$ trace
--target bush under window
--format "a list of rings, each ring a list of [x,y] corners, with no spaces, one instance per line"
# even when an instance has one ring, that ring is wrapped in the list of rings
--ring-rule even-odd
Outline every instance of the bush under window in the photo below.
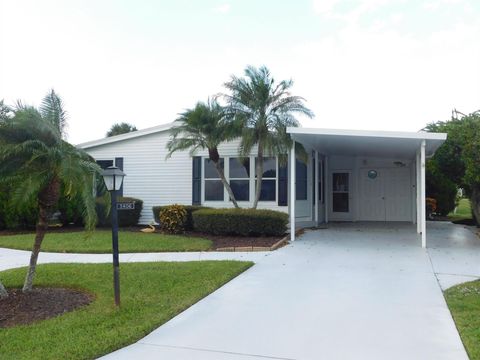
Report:
[[[185,231],[192,231],[193,229],[193,224],[192,213],[195,211],[202,209],[206,209],[206,207],[198,206],[185,205],[184,207],[187,213],[186,219],[184,224],[183,227]],[[152,209],[153,215],[155,222],[161,225],[160,216],[159,218],[160,212],[161,210],[167,207],[168,206],[153,206]]]
[[[196,211],[192,214],[194,226],[196,231],[218,235],[260,236],[280,236],[286,233],[288,219],[288,214],[270,210],[246,209],[204,209]]]

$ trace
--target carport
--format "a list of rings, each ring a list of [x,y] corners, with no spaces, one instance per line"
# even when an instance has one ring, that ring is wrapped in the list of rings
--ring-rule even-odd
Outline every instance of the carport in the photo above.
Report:
[[[290,150],[289,167],[289,178],[295,180],[289,182],[289,205],[291,240],[295,240],[295,229],[301,226],[314,226],[335,221],[349,221],[409,222],[417,225],[417,233],[421,235],[421,246],[426,248],[425,160],[432,155],[445,140],[447,135],[443,133],[371,131],[307,128],[297,128],[291,127],[286,130],[295,142],[302,144],[308,154],[308,160],[306,164],[298,160],[294,144]]]

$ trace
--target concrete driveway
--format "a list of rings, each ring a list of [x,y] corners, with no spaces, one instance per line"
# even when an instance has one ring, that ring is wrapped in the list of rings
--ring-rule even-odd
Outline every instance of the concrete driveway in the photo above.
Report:
[[[436,272],[440,272],[445,284],[472,280],[480,275],[479,241],[468,228],[445,223],[430,223],[428,239],[431,250],[422,249],[414,229],[410,224],[396,225],[373,225],[359,224],[331,225],[329,229],[309,231],[293,244],[262,258],[254,267],[159,328],[137,343],[106,356],[110,359],[152,358],[179,359],[342,359],[468,359],[442,294]]]

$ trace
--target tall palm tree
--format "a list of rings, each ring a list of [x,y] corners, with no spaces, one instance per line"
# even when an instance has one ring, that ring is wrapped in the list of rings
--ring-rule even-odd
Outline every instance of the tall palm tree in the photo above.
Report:
[[[96,223],[95,200],[93,193],[92,175],[101,172],[100,168],[87,153],[75,147],[64,140],[67,121],[61,98],[52,89],[43,100],[39,109],[19,103],[13,111],[13,116],[0,122],[0,182],[15,184],[14,191],[10,194],[13,205],[19,208],[33,202],[38,206],[38,218],[35,237],[28,270],[23,287],[24,293],[32,290],[38,256],[40,251],[42,242],[47,231],[49,218],[55,210],[63,188],[64,195],[68,198],[79,196],[82,200],[83,214],[87,230],[92,230]]]
[[[235,208],[239,208],[233,192],[225,177],[221,163],[218,148],[220,143],[231,140],[237,136],[236,124],[232,122],[225,122],[225,112],[221,105],[215,100],[208,100],[206,103],[202,102],[198,102],[193,109],[189,109],[179,115],[181,116],[175,121],[176,124],[170,131],[171,138],[167,144],[168,153],[167,157],[170,157],[175,151],[190,149],[190,154],[194,154],[199,149],[208,150],[209,158],[213,163],[226,190]]]
[[[263,169],[263,159],[265,155],[272,156],[279,156],[282,162],[286,161],[286,155],[291,147],[292,141],[286,131],[286,127],[300,126],[294,115],[299,114],[312,118],[314,113],[304,105],[304,98],[290,94],[290,89],[293,85],[293,80],[284,80],[276,83],[269,71],[265,66],[257,68],[248,65],[244,72],[245,77],[237,77],[232,75],[230,81],[224,84],[231,94],[223,94],[224,99],[228,102],[229,115],[233,122],[240,122],[241,132],[240,154],[247,157],[255,145],[257,145],[257,155],[256,170],[257,178],[255,198],[253,208],[257,207],[261,192]]]

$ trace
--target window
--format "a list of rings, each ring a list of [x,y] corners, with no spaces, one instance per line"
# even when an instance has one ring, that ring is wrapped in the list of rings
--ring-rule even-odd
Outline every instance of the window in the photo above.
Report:
[[[277,163],[276,158],[272,157],[267,158],[263,158],[263,172],[261,190],[260,197],[260,201],[276,201],[276,199]],[[258,161],[257,157],[255,161]],[[255,167],[255,173],[256,171],[256,165]]]
[[[114,164],[113,160],[97,160],[96,162],[102,169],[106,169]]]
[[[221,181],[218,173],[214,163],[209,159],[205,159],[204,162],[205,201],[224,201],[224,187]],[[224,168],[224,163],[223,159],[219,159],[219,163],[222,169]]]
[[[332,174],[332,208],[333,212],[342,212],[349,213],[349,173],[342,173],[338,172]]]
[[[307,166],[304,162],[297,159],[296,162],[296,200],[307,200]]]
[[[229,175],[230,185],[235,197],[236,201],[249,201],[250,193],[249,189],[250,185],[250,158],[229,158]]]

